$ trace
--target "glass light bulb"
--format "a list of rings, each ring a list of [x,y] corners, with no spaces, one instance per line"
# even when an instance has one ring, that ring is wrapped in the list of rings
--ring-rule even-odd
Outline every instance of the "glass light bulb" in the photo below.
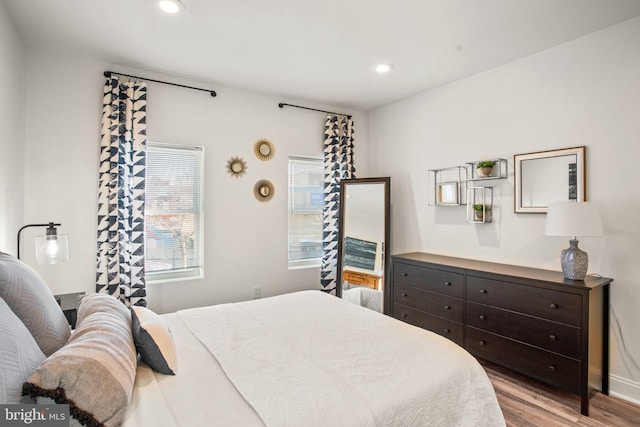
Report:
[[[56,260],[57,257],[59,252],[59,248],[58,244],[57,239],[48,239],[46,244],[45,247],[45,253],[47,257],[51,260]]]

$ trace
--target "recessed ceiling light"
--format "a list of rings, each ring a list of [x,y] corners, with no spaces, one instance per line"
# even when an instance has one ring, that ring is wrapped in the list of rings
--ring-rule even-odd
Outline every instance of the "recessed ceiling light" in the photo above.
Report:
[[[184,5],[178,0],[160,0],[159,2],[158,0],[158,5],[164,12],[172,14],[175,14],[181,11],[184,7]]]
[[[388,72],[392,70],[393,66],[394,65],[388,64],[380,64],[375,67],[375,71],[378,73],[383,74]]]

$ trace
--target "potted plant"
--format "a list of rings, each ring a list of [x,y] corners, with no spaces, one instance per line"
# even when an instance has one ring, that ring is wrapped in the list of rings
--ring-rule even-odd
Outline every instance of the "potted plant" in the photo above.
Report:
[[[490,222],[491,218],[491,207],[490,205],[478,204],[474,204],[473,207],[475,215],[475,220],[477,221]]]
[[[494,167],[496,163],[496,161],[492,160],[484,160],[486,161],[481,161],[476,164],[476,168],[479,176],[482,177],[487,177],[491,176]]]

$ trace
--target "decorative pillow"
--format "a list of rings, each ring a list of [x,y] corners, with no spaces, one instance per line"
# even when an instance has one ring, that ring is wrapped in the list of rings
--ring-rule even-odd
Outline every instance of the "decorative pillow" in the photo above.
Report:
[[[175,375],[177,367],[177,358],[175,345],[173,338],[169,329],[164,321],[160,316],[149,309],[142,307],[134,306],[131,311],[132,317],[132,327],[133,337],[137,351],[141,354],[142,360],[154,370],[164,374]]]
[[[20,402],[22,384],[36,369],[45,359],[45,356],[23,323],[12,311],[4,301],[0,298],[0,352],[0,402],[12,404]]]
[[[25,325],[45,355],[49,356],[64,345],[67,341],[70,335],[69,325],[61,309],[50,290],[42,278],[32,269],[28,265],[8,254],[0,252],[0,295],[11,309]]]
[[[60,404],[69,404],[71,417],[84,426],[107,425],[119,425],[123,422],[130,399],[132,395],[136,369],[136,354],[131,331],[131,316],[129,310],[120,301],[109,295],[91,294],[83,298],[78,309],[77,328],[67,344],[47,359],[23,385],[23,395],[28,395],[43,403],[49,398]]]

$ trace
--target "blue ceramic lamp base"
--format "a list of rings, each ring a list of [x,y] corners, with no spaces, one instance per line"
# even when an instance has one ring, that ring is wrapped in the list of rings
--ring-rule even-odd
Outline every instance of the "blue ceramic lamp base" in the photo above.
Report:
[[[570,240],[570,247],[562,251],[561,258],[561,265],[565,278],[573,280],[584,280],[587,272],[588,264],[588,254],[578,248],[578,242],[575,238]]]

